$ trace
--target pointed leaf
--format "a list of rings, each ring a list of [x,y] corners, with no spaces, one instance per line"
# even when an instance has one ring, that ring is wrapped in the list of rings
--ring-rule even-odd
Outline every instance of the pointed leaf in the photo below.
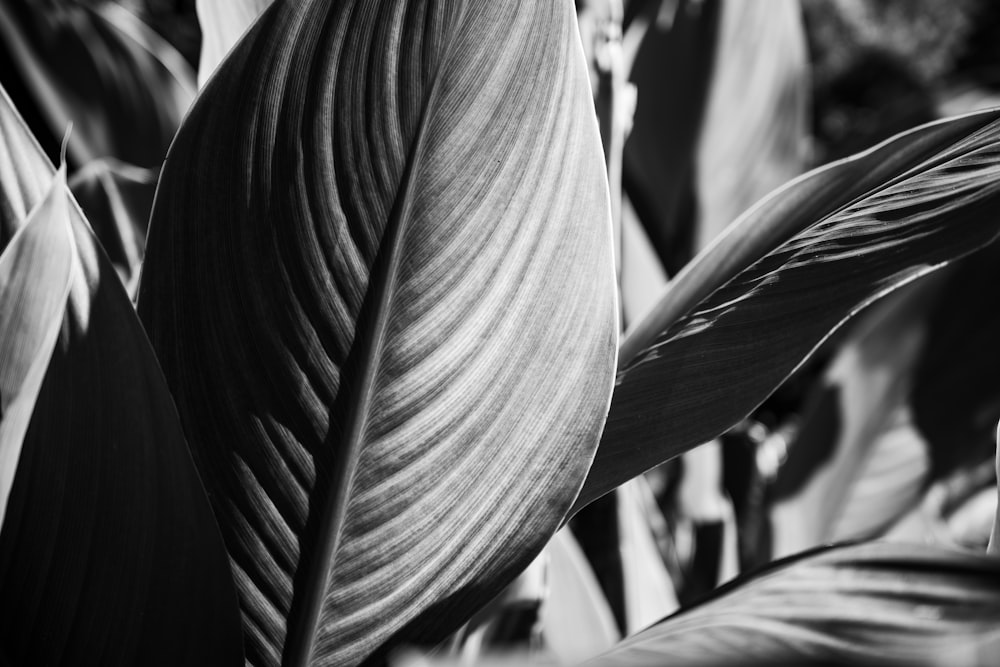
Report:
[[[49,190],[44,200],[25,199],[34,212],[30,218],[11,223],[22,228],[0,258],[0,268],[11,261],[26,274],[3,275],[2,313],[19,295],[7,292],[40,270],[40,284],[24,286],[34,291],[48,285],[52,292],[24,305],[32,311],[21,322],[28,326],[41,309],[60,302],[58,338],[30,413],[32,418],[22,441],[12,443],[7,421],[19,419],[23,409],[15,406],[0,415],[0,446],[20,445],[21,451],[0,534],[0,655],[16,664],[191,665],[233,665],[242,663],[237,607],[222,540],[189,454],[167,387],[128,299],[66,187],[63,170],[54,180],[48,165]],[[19,155],[34,143],[0,88],[0,154]],[[47,253],[34,253],[41,263],[23,264],[19,256],[39,231],[46,231]],[[31,166],[45,160],[36,144],[33,157],[20,173],[41,179]],[[23,348],[42,341],[8,340],[5,325],[3,347]],[[34,327],[14,330],[17,336],[48,335]],[[1,181],[6,199],[23,184]],[[4,364],[4,377],[14,369]]]
[[[608,192],[591,93],[572,6],[567,3],[308,2],[273,4],[243,38],[205,88],[177,136],[161,176],[140,290],[139,311],[161,360],[226,538],[240,592],[249,660],[255,664],[355,663],[387,642],[434,641],[453,630],[528,564],[557,528],[582,483],[602,427],[611,387],[617,330]]]
[[[586,665],[741,664],[790,664],[810,660],[826,664],[846,664],[896,661],[902,664],[921,664],[955,655],[963,644],[999,636],[1000,610],[1000,561],[983,556],[912,544],[874,543],[823,549],[781,561],[718,590],[710,599],[684,610],[623,642]]]
[[[1000,230],[994,212],[1000,204],[999,111],[993,110],[930,124],[895,137],[871,150],[804,175],[760,201],[680,273],[653,312],[625,334],[612,410],[594,464],[574,511],[633,476],[719,434],[752,412],[839,324],[881,295],[993,241]]]

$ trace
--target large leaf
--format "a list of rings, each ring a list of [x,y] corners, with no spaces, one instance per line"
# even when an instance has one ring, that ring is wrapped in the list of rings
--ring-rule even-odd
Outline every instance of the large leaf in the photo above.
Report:
[[[189,454],[165,383],[128,298],[67,189],[63,170],[56,177],[4,94],[0,98],[0,154],[13,155],[22,181],[0,181],[6,201],[18,192],[33,213],[25,219],[5,219],[3,225],[20,228],[0,258],[0,268],[12,260],[18,273],[4,275],[2,312],[21,307],[25,326],[46,313],[54,301],[59,304],[56,349],[43,359],[44,380],[31,409],[31,420],[21,442],[9,440],[18,434],[7,428],[7,419],[20,419],[20,407],[0,414],[0,448],[21,447],[0,538],[0,655],[18,664],[184,664],[229,665],[241,663],[238,613],[223,542]],[[4,328],[4,346],[23,349],[40,342],[6,337],[40,335],[38,328]],[[26,246],[44,232],[47,253]]]
[[[354,663],[387,642],[435,640],[453,629],[529,562],[559,526],[590,464],[609,401],[617,337],[608,191],[590,88],[572,6],[568,3],[311,2],[273,4],[245,35],[204,89],[175,140],[160,178],[138,308],[160,358],[223,530],[240,590],[248,656],[252,664]]]
[[[652,312],[625,335],[612,407],[595,463],[574,509],[579,508],[630,478],[719,434],[749,414],[836,328],[859,309],[893,289],[993,241],[1000,229],[997,216],[1000,205],[999,111],[987,111],[930,124],[898,136],[866,152],[809,173],[776,191],[749,210],[680,274]]]
[[[116,3],[107,2],[92,6],[81,3],[36,3],[25,0],[7,0],[0,4],[0,55],[12,65],[2,76],[6,87],[16,82],[15,101],[32,107],[47,126],[48,135],[58,141],[71,121],[75,127],[68,143],[68,158],[78,166],[100,157],[114,157],[142,167],[157,167],[195,93],[194,74],[180,54],[134,15]]]
[[[1000,636],[1000,563],[994,558],[917,545],[874,543],[830,548],[783,561],[720,589],[709,599],[627,639],[587,665],[748,664],[870,664],[874,661],[907,664],[958,664],[966,644]]]

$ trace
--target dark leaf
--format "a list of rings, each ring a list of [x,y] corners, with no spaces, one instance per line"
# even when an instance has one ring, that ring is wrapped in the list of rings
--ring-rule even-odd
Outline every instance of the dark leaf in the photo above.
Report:
[[[24,415],[17,405],[0,416],[0,450],[21,449],[0,536],[0,653],[15,664],[186,665],[239,665],[242,661],[236,600],[220,534],[187,449],[176,412],[153,353],[123,289],[67,189],[63,170],[55,176],[4,94],[0,98],[0,154],[15,156],[14,168],[36,187],[0,179],[7,202],[20,195],[32,215],[4,223],[21,227],[0,258],[0,269],[12,262],[17,273],[4,275],[0,314],[20,307],[25,314],[15,336],[48,335],[32,322],[58,303],[57,341],[46,371],[22,442],[6,422]],[[42,341],[8,340],[5,325],[3,349],[25,350],[35,344],[37,356],[45,353]],[[47,243],[46,253],[31,246],[33,238]],[[5,453],[0,476],[8,476],[10,461]],[[14,368],[4,364],[4,383]]]

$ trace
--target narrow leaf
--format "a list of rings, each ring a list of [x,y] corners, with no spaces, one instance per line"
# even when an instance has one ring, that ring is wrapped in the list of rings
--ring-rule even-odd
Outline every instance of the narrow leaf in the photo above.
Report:
[[[806,174],[757,203],[683,271],[652,312],[626,334],[611,412],[595,462],[574,511],[640,472],[714,437],[748,415],[835,329],[858,310],[891,290],[993,241],[999,230],[995,213],[1000,202],[1000,161],[997,150],[1000,111],[988,111],[930,124],[902,134],[866,152]]]
[[[177,136],[160,178],[138,308],[162,363],[222,527],[240,591],[248,658],[252,664],[352,664],[401,642],[432,642],[452,631],[531,561],[559,526],[591,462],[610,398],[617,333],[608,190],[588,79],[573,8],[569,3],[434,3],[399,0],[331,3],[313,0],[271,5],[207,84]]]
[[[9,292],[36,276],[41,282],[23,285],[39,298],[19,307],[28,309],[21,323],[28,325],[58,303],[55,348],[30,411],[31,419],[21,443],[11,439],[25,408],[14,405],[0,416],[1,447],[21,446],[0,535],[0,655],[14,664],[191,665],[242,665],[237,606],[223,544],[208,502],[189,455],[174,406],[141,326],[123,289],[66,187],[64,174],[47,167],[48,192],[43,199],[25,198],[32,216],[9,224],[21,228],[0,258],[0,268],[12,263],[17,273],[3,276],[1,313],[29,294]],[[35,151],[20,174],[43,179],[33,168],[46,160],[0,88],[1,152],[17,156],[33,144]],[[47,343],[6,337],[51,334],[36,327],[21,329],[4,325],[3,349],[26,349]],[[32,193],[44,190],[2,180],[0,188],[9,202],[12,192]],[[27,239],[47,242],[44,250],[24,245]],[[27,248],[42,262],[24,263]],[[16,367],[4,365],[4,380]]]
[[[719,589],[710,599],[684,610],[623,642],[586,665],[748,664],[868,664],[876,661],[904,664],[962,664],[955,660],[965,645],[1000,636],[1000,562],[993,558],[912,544],[874,543],[823,549],[780,562]]]

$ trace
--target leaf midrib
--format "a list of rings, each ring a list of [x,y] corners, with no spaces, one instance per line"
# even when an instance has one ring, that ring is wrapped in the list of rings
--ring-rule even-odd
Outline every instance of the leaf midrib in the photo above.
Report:
[[[305,556],[308,570],[304,587],[305,598],[299,606],[301,613],[290,616],[283,653],[282,663],[291,667],[308,667],[311,662],[317,636],[320,616],[339,548],[359,459],[364,446],[375,384],[379,369],[394,295],[396,288],[404,235],[409,221],[415,187],[415,180],[427,135],[430,113],[438,96],[441,65],[431,79],[414,142],[401,179],[401,184],[379,245],[390,249],[385,262],[375,261],[366,291],[369,296],[375,295],[375,318],[370,328],[356,326],[354,342],[359,343],[360,362],[357,398],[349,401],[343,437],[333,456],[330,495],[324,505],[316,543],[310,554]],[[447,40],[440,63],[447,63],[453,40]],[[463,5],[455,24],[461,24],[466,9]],[[358,334],[368,334],[359,341]]]

